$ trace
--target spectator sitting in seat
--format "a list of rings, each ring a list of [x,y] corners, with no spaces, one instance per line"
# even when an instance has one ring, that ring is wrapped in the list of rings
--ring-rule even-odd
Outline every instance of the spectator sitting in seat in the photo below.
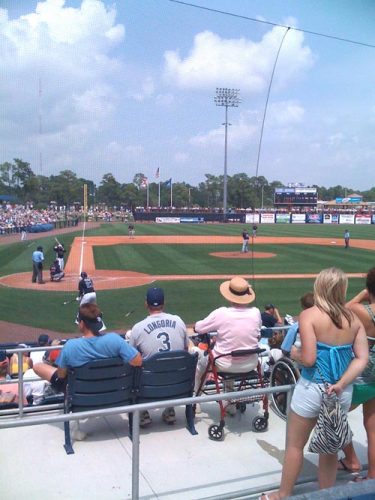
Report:
[[[34,364],[43,360],[43,357],[45,353],[45,351],[33,351],[30,353],[30,357],[33,363]],[[38,347],[41,347],[48,346],[50,341],[49,336],[46,334],[40,334],[37,341],[38,345]]]
[[[8,384],[0,384],[0,404],[18,403],[18,383],[12,383]],[[8,358],[6,355],[5,351],[0,351],[0,381],[4,381],[8,380],[9,362]],[[27,404],[27,400],[24,398],[24,404]]]
[[[299,334],[299,324],[297,320],[288,330],[281,345],[281,349],[283,354],[287,356],[291,356],[293,359],[293,355],[291,355],[292,348],[296,343],[296,347],[300,347]],[[303,311],[304,310],[308,309],[314,306],[314,296],[313,292],[309,292],[300,297],[300,303]]]
[[[45,363],[37,363],[34,367],[35,373],[43,379],[49,381],[54,389],[59,393],[65,386],[65,380],[67,376],[68,367],[78,367],[96,359],[102,359],[119,356],[127,363],[133,366],[141,366],[142,362],[142,358],[138,351],[131,346],[116,333],[108,333],[104,335],[99,334],[103,325],[102,318],[102,314],[99,308],[96,304],[88,303],[80,306],[78,317],[78,323],[79,329],[82,334],[82,338],[71,339],[65,344],[56,361],[57,368]]]
[[[15,353],[11,356],[10,361],[10,374],[11,378],[18,378],[19,374],[18,365],[18,353]],[[30,357],[29,358],[29,353],[25,351],[25,352],[22,353],[22,373],[25,373],[28,369],[33,367],[33,363]],[[29,347],[25,344],[19,344],[18,347],[21,348],[26,348]]]
[[[261,316],[258,307],[247,307],[255,298],[255,294],[248,282],[242,277],[236,276],[220,285],[220,293],[229,303],[229,307],[221,307],[213,311],[205,318],[196,322],[194,330],[198,333],[204,333],[217,332],[216,339],[213,349],[214,357],[224,354],[228,354],[235,350],[256,349],[260,338]],[[230,356],[220,358],[215,362],[219,371],[237,373],[246,372],[256,368],[258,360],[257,353],[246,357],[234,358]],[[208,356],[199,356],[195,384],[195,392],[197,396],[201,384],[201,380],[208,362]],[[236,404],[228,404],[225,411],[230,415],[236,415]],[[226,392],[231,392],[233,388],[233,380],[225,380],[224,387]]]
[[[272,303],[265,305],[264,309],[265,309],[261,314],[262,321],[262,325],[267,328],[272,328],[276,326],[280,326],[284,323],[283,322],[278,310]]]
[[[61,280],[65,275],[60,266],[59,261],[57,258],[50,267],[50,277],[51,281],[57,281],[55,282],[61,281]]]
[[[186,326],[182,319],[178,316],[164,312],[164,293],[162,288],[148,288],[145,304],[148,313],[147,317],[133,326],[129,339],[129,343],[138,349],[145,360],[155,354],[160,352],[180,350],[188,350],[189,341]],[[171,424],[175,422],[175,411],[173,407],[163,410],[162,418],[166,423]],[[140,417],[140,425],[143,427],[151,423],[151,418],[148,411],[142,411]]]

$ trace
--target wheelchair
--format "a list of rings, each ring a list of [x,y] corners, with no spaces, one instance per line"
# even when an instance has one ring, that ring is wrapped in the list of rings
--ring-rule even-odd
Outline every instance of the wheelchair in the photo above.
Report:
[[[270,380],[270,386],[273,388],[279,386],[296,384],[300,376],[300,372],[296,362],[285,355],[274,363],[271,369]],[[276,414],[283,419],[286,420],[287,408],[287,392],[276,392],[271,394],[271,401],[272,407]]]
[[[259,360],[256,369],[242,373],[226,372],[220,371],[216,365],[216,361],[220,358],[229,356],[233,358],[253,355],[262,353],[266,350],[260,348],[234,351],[230,353],[221,355],[214,357],[212,350],[212,341],[206,336],[203,342],[207,347],[206,355],[209,357],[207,366],[202,376],[200,386],[197,392],[199,394],[220,394],[224,389],[226,382],[230,381],[234,384],[233,392],[242,391],[250,389],[257,389],[266,387],[268,381],[264,378]],[[256,432],[263,432],[268,429],[269,411],[268,395],[261,394],[256,396],[248,396],[236,400],[218,401],[220,409],[220,420],[219,424],[213,424],[208,427],[208,434],[210,439],[216,441],[222,441],[224,438],[224,433],[226,410],[229,405],[236,404],[236,409],[243,413],[246,411],[246,405],[250,403],[262,402],[262,406],[263,414],[255,417],[252,422],[252,430]]]

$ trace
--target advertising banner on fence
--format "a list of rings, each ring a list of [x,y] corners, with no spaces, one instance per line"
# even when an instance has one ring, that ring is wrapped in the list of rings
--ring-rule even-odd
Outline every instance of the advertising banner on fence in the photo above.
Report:
[[[202,223],[204,222],[204,218],[202,217],[181,217],[180,220],[181,223]]]
[[[305,223],[306,219],[306,214],[297,214],[293,213],[291,217],[291,222],[294,223]]]
[[[290,214],[280,213],[276,213],[276,223],[290,223]]]
[[[260,221],[260,214],[258,213],[246,213],[245,218],[245,223],[248,224],[258,224]]]
[[[323,219],[323,223],[326,224],[331,224],[332,222],[332,215],[330,214],[324,214]]]
[[[355,223],[358,224],[371,224],[371,215],[369,214],[357,214],[355,218]]]
[[[375,214],[373,214],[372,217],[372,223],[375,224]]]
[[[157,222],[155,223],[180,223],[180,218],[176,217],[156,217],[155,221]]]
[[[275,221],[275,214],[273,213],[261,213],[260,222],[263,224],[273,224]]]
[[[307,213],[306,216],[306,222],[309,223],[321,224],[323,221],[322,215],[320,214],[315,214]]]
[[[354,214],[340,214],[339,223],[342,224],[354,224],[355,222],[354,218],[355,220]]]

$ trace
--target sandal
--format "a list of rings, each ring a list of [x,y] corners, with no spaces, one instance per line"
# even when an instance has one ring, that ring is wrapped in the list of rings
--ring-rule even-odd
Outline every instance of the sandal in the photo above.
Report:
[[[369,479],[367,476],[358,476],[360,475],[356,476],[352,481],[349,482],[354,483],[360,483]]]
[[[344,459],[339,459],[338,462],[337,470],[344,471],[351,473],[357,473],[361,471],[361,467],[358,467],[352,468],[346,465]]]

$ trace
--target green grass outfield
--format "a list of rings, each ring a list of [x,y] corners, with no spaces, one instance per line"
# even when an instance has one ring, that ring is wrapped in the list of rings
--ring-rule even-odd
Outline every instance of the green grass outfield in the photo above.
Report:
[[[256,245],[256,251],[274,252],[278,256],[270,259],[223,259],[210,256],[209,252],[228,251],[240,251],[242,242],[241,233],[243,226],[238,224],[208,224],[196,225],[136,224],[136,235],[238,235],[238,245],[120,245],[94,248],[95,262],[98,269],[132,270],[152,274],[248,274],[315,273],[326,267],[337,266],[348,272],[365,272],[375,264],[374,252],[352,248],[345,250],[343,246],[343,232],[348,227],[352,239],[374,239],[375,226],[311,225],[260,225],[258,231],[259,236],[326,237],[336,241],[336,245],[321,247],[309,245]],[[45,329],[77,334],[73,322],[77,305],[73,303],[64,306],[63,302],[73,297],[76,292],[49,292],[13,289],[0,287],[1,312],[0,319]],[[193,323],[204,316],[211,310],[225,303],[218,291],[219,281],[214,280],[200,281],[155,282],[166,290],[167,311],[180,314],[187,323]],[[143,303],[147,286],[98,292],[98,303],[103,310],[108,329],[126,329],[145,315]],[[304,293],[312,289],[313,279],[287,279],[263,280],[250,278],[257,295],[256,305],[261,309],[266,302],[274,302],[282,313],[297,314],[299,310],[298,298]],[[31,275],[31,254],[38,244],[43,244],[47,268],[54,258],[53,248],[55,241],[53,237],[43,234],[40,239],[0,246],[0,276],[29,270]],[[127,224],[111,223],[86,232],[87,236],[127,235]],[[349,284],[349,297],[364,287],[364,280],[351,278]],[[81,233],[65,234],[60,238],[68,249],[75,235],[81,237]],[[131,310],[135,311],[128,317],[124,316]]]

